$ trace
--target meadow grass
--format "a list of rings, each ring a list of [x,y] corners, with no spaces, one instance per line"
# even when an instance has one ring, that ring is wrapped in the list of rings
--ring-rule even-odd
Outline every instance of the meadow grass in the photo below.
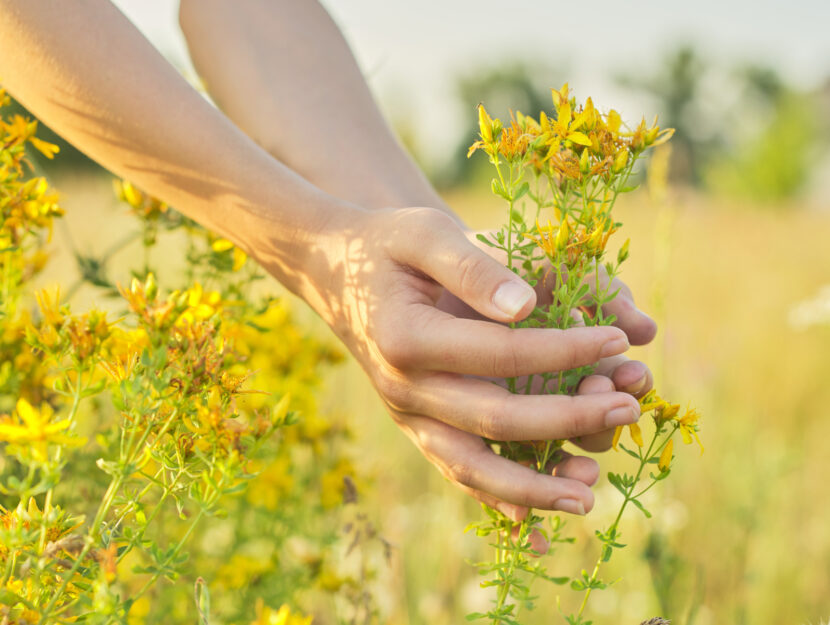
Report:
[[[648,503],[656,518],[648,524],[632,509],[623,525],[623,541],[631,545],[611,562],[604,577],[624,580],[591,599],[594,623],[634,624],[663,612],[676,624],[784,625],[826,620],[830,614],[830,504],[828,500],[830,420],[830,324],[799,331],[787,325],[788,310],[830,281],[830,211],[808,213],[795,204],[771,212],[691,194],[674,195],[664,206],[655,206],[643,192],[621,199],[618,214],[633,252],[622,273],[642,308],[657,315],[661,332],[652,346],[631,349],[631,356],[653,364],[657,385],[668,396],[690,398],[706,419],[702,438],[707,452],[699,459],[697,446],[679,446],[673,475]],[[482,557],[484,542],[461,531],[481,514],[477,505],[452,487],[423,459],[387,417],[361,370],[351,361],[332,374],[321,402],[323,413],[350,420],[356,433],[355,446],[373,485],[364,497],[386,538],[395,546],[392,564],[375,583],[388,624],[456,624],[488,600],[473,569],[464,562]],[[66,224],[77,247],[85,253],[100,253],[134,223],[112,196],[108,179],[56,179],[56,186],[65,193]],[[617,493],[604,480],[596,487],[597,507],[587,518],[570,520],[570,532],[583,540],[558,552],[565,575],[594,561],[596,545],[585,538],[604,525],[618,507]],[[447,196],[450,203],[474,229],[500,224],[502,204],[488,194],[457,192]],[[68,284],[74,271],[64,232],[56,231],[56,260],[42,282]],[[136,242],[111,257],[111,276],[126,283],[127,256],[141,252]],[[543,596],[530,623],[559,623],[554,596]],[[619,459],[611,452],[599,458],[605,472],[615,468]],[[81,310],[89,303],[90,292],[81,288],[76,297]],[[307,323],[327,334],[325,326],[303,311]],[[165,239],[158,253],[177,242]],[[655,228],[661,210],[664,227]],[[554,575],[558,568],[556,559],[549,567]],[[651,543],[650,561],[643,555]],[[652,582],[656,578],[663,604]]]

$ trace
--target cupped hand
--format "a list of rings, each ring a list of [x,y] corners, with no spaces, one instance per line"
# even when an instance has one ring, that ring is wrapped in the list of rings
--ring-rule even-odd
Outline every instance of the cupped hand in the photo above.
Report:
[[[603,307],[604,316],[615,316],[614,326],[624,331],[631,345],[645,345],[652,341],[657,331],[656,323],[636,306],[631,289],[617,277],[609,282],[605,268],[600,266],[599,286],[605,291],[617,293],[616,297]],[[636,360],[631,360],[622,354],[613,356],[600,359],[595,374],[605,377],[607,383],[602,387],[606,393],[616,390],[628,393],[637,399],[652,389],[653,376],[646,364]],[[472,319],[483,319],[482,315],[450,292],[445,291],[437,304],[439,308],[455,316]],[[605,451],[611,447],[615,427],[599,432],[573,438],[573,442],[581,448],[590,452]],[[553,288],[554,271],[544,271],[535,288],[538,306],[550,305]],[[483,251],[503,264],[506,260],[502,251],[482,243],[478,238],[479,234],[489,237],[490,231],[467,231],[467,238]],[[593,290],[596,282],[592,273],[585,281]],[[587,388],[598,388],[595,383]]]
[[[544,475],[495,454],[481,437],[504,441],[575,438],[600,433],[638,420],[640,407],[631,395],[613,391],[575,396],[515,395],[481,378],[519,376],[574,368],[621,354],[630,346],[624,331],[613,327],[558,329],[511,329],[504,324],[527,317],[536,303],[536,292],[513,273],[469,241],[461,227],[447,214],[427,207],[366,212],[356,210],[333,217],[316,238],[304,271],[303,296],[331,326],[363,366],[395,421],[447,478],[478,499],[513,515],[524,506],[583,514],[594,505],[590,486],[597,477],[592,460],[575,458],[563,462],[554,475]],[[437,305],[446,291],[481,316],[474,320],[451,314]]]

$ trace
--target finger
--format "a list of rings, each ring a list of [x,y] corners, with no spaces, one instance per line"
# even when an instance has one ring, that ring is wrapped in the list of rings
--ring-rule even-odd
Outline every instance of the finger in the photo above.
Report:
[[[643,345],[652,341],[656,334],[657,330],[656,322],[645,313],[638,309],[634,302],[632,292],[626,284],[616,278],[611,283],[609,290],[610,294],[619,289],[617,296],[610,302],[603,306],[603,313],[607,315],[613,315],[617,318],[613,325],[624,331],[632,345]]]
[[[419,414],[434,415],[442,421],[464,431],[493,440],[505,441],[552,440],[572,438],[602,431],[635,422],[640,416],[639,403],[628,394],[612,392],[574,397],[566,395],[531,395],[515,394],[490,382],[446,374],[436,374],[420,380],[409,398],[411,411]]]
[[[556,452],[548,465],[548,473],[560,477],[578,480],[592,487],[599,479],[599,465],[595,460],[582,456],[575,456],[561,449]],[[520,522],[527,516],[529,508],[508,503],[480,491],[475,490],[468,487],[460,486],[460,488],[482,503],[500,512],[515,522]]]
[[[536,524],[529,534],[527,539],[533,552],[531,555],[534,557],[538,557],[547,553],[550,547],[550,543],[546,540],[544,536],[538,528],[542,524]],[[519,539],[520,531],[520,527],[517,525],[512,529],[511,534],[513,540],[515,541]]]
[[[505,502],[481,491],[460,484],[456,485],[463,491],[480,502],[493,509],[498,511],[508,518],[517,523],[525,519],[529,511],[528,507]]]
[[[516,523],[511,531],[511,535],[514,541],[518,539],[520,527],[518,524],[527,516],[529,509],[523,506],[518,506],[501,501],[485,493],[465,486],[459,486],[459,488],[477,500],[493,509],[497,510]],[[530,543],[530,547],[535,553],[532,555],[537,557],[546,553],[549,549],[549,543],[541,532],[534,526],[528,537]]]
[[[417,208],[394,211],[392,215],[394,233],[389,236],[394,242],[394,247],[390,249],[390,255],[396,260],[421,271],[435,280],[478,312],[493,320],[504,322],[517,321],[524,318],[533,310],[536,300],[536,293],[532,287],[503,265],[470,242],[456,222],[446,214],[433,209]]]
[[[627,393],[638,399],[647,393],[653,386],[653,377],[652,373],[646,364],[639,361],[629,359],[623,355],[619,355],[601,360],[594,373],[610,378],[616,390]]]
[[[611,427],[591,434],[584,435],[574,439],[573,442],[586,451],[595,452],[605,451],[611,447],[615,428]],[[606,394],[614,390],[614,386],[611,380],[607,377],[600,375],[592,375],[583,379],[578,388],[578,396],[586,396]],[[637,407],[635,420],[639,419],[640,411]]]
[[[575,456],[563,450],[559,450],[555,456],[550,466],[552,475],[560,477],[578,480],[590,487],[598,482],[600,470],[599,465],[594,459],[583,456]]]
[[[424,305],[423,313],[401,333],[400,323],[383,324],[383,327],[396,328],[396,335],[390,332],[385,341],[379,336],[379,347],[393,365],[403,368],[414,368],[493,377],[513,377],[538,373],[566,370],[595,363],[602,358],[622,353],[630,347],[624,332],[612,327],[572,328],[567,330],[534,328],[513,329],[486,321],[455,318]]]
[[[579,480],[545,475],[495,454],[480,437],[462,432],[430,417],[402,417],[420,449],[442,472],[449,480],[461,486],[475,490],[507,503],[519,506],[581,514],[591,510],[594,503],[594,497],[589,487]]]

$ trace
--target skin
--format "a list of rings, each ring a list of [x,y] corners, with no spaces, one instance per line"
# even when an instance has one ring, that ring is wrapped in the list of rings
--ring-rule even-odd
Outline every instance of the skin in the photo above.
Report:
[[[342,36],[319,5],[309,0],[182,0],[181,22],[196,65],[223,114],[193,90],[107,0],[76,0],[69,2],[0,0],[0,75],[9,91],[32,111],[97,161],[242,247],[274,277],[309,304],[325,320],[362,365],[397,424],[439,470],[464,491],[518,519],[529,507],[583,513],[591,509],[598,468],[593,460],[572,456],[558,465],[554,475],[541,474],[495,455],[480,437],[508,440],[575,438],[587,449],[607,448],[614,425],[636,421],[640,413],[633,395],[647,391],[652,382],[646,366],[622,357],[629,344],[649,342],[655,331],[653,322],[637,310],[626,288],[607,312],[617,314],[619,327],[511,330],[503,324],[527,317],[540,295],[474,243],[473,234],[462,226],[401,148],[378,111]],[[514,396],[486,380],[576,367],[599,361],[602,374],[585,380],[577,397]]]

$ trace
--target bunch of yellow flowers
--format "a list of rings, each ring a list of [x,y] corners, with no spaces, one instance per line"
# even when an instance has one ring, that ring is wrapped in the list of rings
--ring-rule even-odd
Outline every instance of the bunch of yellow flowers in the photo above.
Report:
[[[90,280],[116,312],[94,309],[74,314],[59,290],[34,290],[32,280],[46,265],[54,219],[64,215],[56,194],[27,158],[27,145],[51,160],[58,148],[35,137],[38,122],[17,115],[0,118],[0,518],[0,621],[5,625],[47,625],[79,621],[94,623],[195,622],[192,584],[159,584],[199,573],[219,599],[210,615],[197,608],[210,622],[308,624],[321,596],[340,592],[350,581],[337,573],[338,540],[345,542],[332,509],[344,506],[357,477],[345,447],[349,430],[320,416],[314,400],[322,368],[343,359],[337,350],[298,327],[285,300],[254,293],[260,272],[234,244],[210,233],[126,181],[115,181],[115,191],[138,220],[145,261],[125,286],[109,283],[103,273]],[[154,248],[169,229],[186,235],[185,275],[167,289],[152,265]],[[256,567],[236,571],[231,584],[224,568],[236,553],[249,552],[256,545]],[[190,544],[212,544],[209,532],[234,536],[234,543],[188,552]],[[302,539],[316,556],[297,561],[290,559],[290,542]],[[306,597],[300,613],[294,610],[298,596]],[[10,100],[0,89],[0,107]]]
[[[491,234],[478,236],[482,242],[503,252],[508,267],[532,285],[542,287],[538,305],[528,318],[511,326],[567,329],[576,325],[609,325],[616,320],[603,309],[616,295],[613,281],[629,254],[629,241],[623,242],[614,258],[608,258],[609,239],[623,226],[614,219],[613,209],[620,195],[633,189],[631,182],[637,160],[647,151],[669,141],[674,131],[643,120],[634,127],[626,126],[617,110],[600,111],[589,97],[583,104],[576,101],[566,83],[561,89],[551,89],[553,109],[533,117],[515,111],[507,124],[490,116],[482,104],[478,108],[480,138],[470,148],[468,156],[481,149],[497,171],[490,187],[508,206],[507,223]],[[495,559],[478,565],[481,573],[493,577],[482,584],[496,588],[498,594],[490,611],[469,615],[494,623],[517,624],[518,609],[533,609],[530,581],[539,577],[585,593],[578,613],[562,615],[570,625],[588,625],[583,615],[591,591],[607,586],[598,576],[599,567],[623,544],[618,543],[621,515],[630,502],[648,515],[638,497],[669,474],[673,451],[672,435],[679,430],[687,443],[696,436],[698,416],[693,409],[679,416],[679,406],[660,399],[653,390],[640,400],[642,414],[652,413],[655,429],[647,445],[638,424],[628,426],[637,450],[632,450],[619,443],[622,426],[615,432],[613,446],[622,448],[639,463],[633,475],[610,474],[609,479],[624,497],[618,517],[607,531],[598,533],[602,550],[594,570],[575,577],[552,577],[538,561],[529,537],[536,526],[551,545],[571,541],[561,535],[561,521],[555,516],[548,530],[541,530],[542,517],[532,512],[520,524],[489,508],[487,521],[471,525],[479,535],[497,535]],[[574,394],[581,380],[595,370],[595,365],[565,371],[543,372],[522,380],[506,379],[507,388],[513,393]],[[499,454],[544,472],[557,462],[557,451],[566,441],[491,442]],[[658,467],[649,485],[639,488],[644,469],[652,464]]]

